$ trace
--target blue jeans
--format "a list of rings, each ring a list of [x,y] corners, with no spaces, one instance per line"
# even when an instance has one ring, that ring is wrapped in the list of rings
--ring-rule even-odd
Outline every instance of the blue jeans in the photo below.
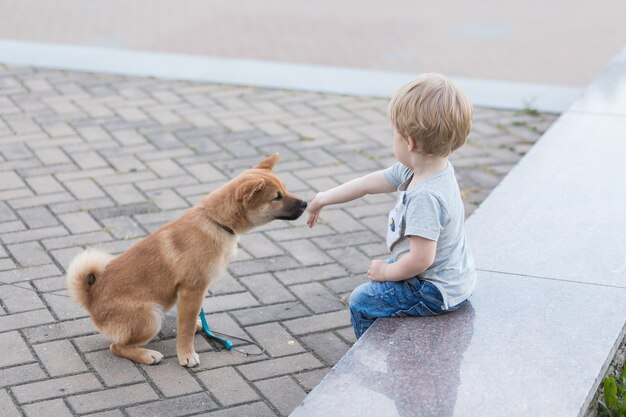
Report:
[[[349,300],[349,305],[351,316],[351,321],[357,340],[370,327],[377,318],[382,317],[432,316],[456,310],[466,302],[444,310],[443,296],[435,285],[428,281],[420,280],[417,276],[407,280],[395,282],[391,281],[380,282],[370,281],[360,285],[352,293]]]

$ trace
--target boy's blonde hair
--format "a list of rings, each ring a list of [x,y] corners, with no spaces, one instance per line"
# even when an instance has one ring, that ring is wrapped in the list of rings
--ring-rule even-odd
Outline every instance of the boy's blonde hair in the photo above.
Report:
[[[450,80],[439,74],[434,73],[422,74],[418,79],[400,89],[394,96],[389,104],[388,115],[393,126],[401,136],[408,140],[414,140],[419,152],[439,156],[447,156],[464,144],[470,131],[473,111],[471,102],[466,92]]]

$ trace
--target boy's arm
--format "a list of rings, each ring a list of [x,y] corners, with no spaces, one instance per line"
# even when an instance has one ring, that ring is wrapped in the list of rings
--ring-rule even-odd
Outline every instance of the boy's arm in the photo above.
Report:
[[[326,191],[318,193],[315,197],[309,204],[307,210],[309,214],[307,221],[308,227],[313,227],[316,223],[319,217],[319,213],[324,206],[343,203],[351,201],[369,194],[386,193],[396,191],[396,189],[386,180],[383,169],[352,180]]]
[[[437,245],[436,241],[431,240],[416,236],[409,236],[410,248],[409,253],[404,254],[396,263],[388,264],[382,260],[375,260],[371,261],[368,271],[368,277],[374,281],[402,281],[413,277],[423,272],[431,266],[434,261]]]

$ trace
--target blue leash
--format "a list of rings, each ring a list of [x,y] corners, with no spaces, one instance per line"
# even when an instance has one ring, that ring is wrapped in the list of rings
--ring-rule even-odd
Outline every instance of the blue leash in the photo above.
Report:
[[[200,314],[200,318],[203,329],[207,336],[218,341],[219,342],[224,345],[227,350],[230,350],[234,347],[231,341],[227,339],[219,337],[220,336],[215,335],[208,325],[203,308],[201,308]]]
[[[203,330],[208,337],[213,339],[217,341],[223,345],[228,350],[233,350],[246,355],[262,355],[266,351],[264,347],[260,344],[248,339],[243,338],[212,331],[208,325],[203,308],[201,308],[200,314],[200,318]],[[216,334],[248,342],[257,346],[261,351],[257,353],[249,353],[233,347],[233,343],[229,339],[222,337],[216,335]]]

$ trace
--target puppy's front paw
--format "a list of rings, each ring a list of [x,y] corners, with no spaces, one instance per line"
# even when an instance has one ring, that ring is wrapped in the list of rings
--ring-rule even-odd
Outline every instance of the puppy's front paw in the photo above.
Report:
[[[179,363],[181,365],[187,367],[194,367],[199,365],[200,363],[199,355],[195,352],[190,353],[192,354],[184,355],[178,355]]]

